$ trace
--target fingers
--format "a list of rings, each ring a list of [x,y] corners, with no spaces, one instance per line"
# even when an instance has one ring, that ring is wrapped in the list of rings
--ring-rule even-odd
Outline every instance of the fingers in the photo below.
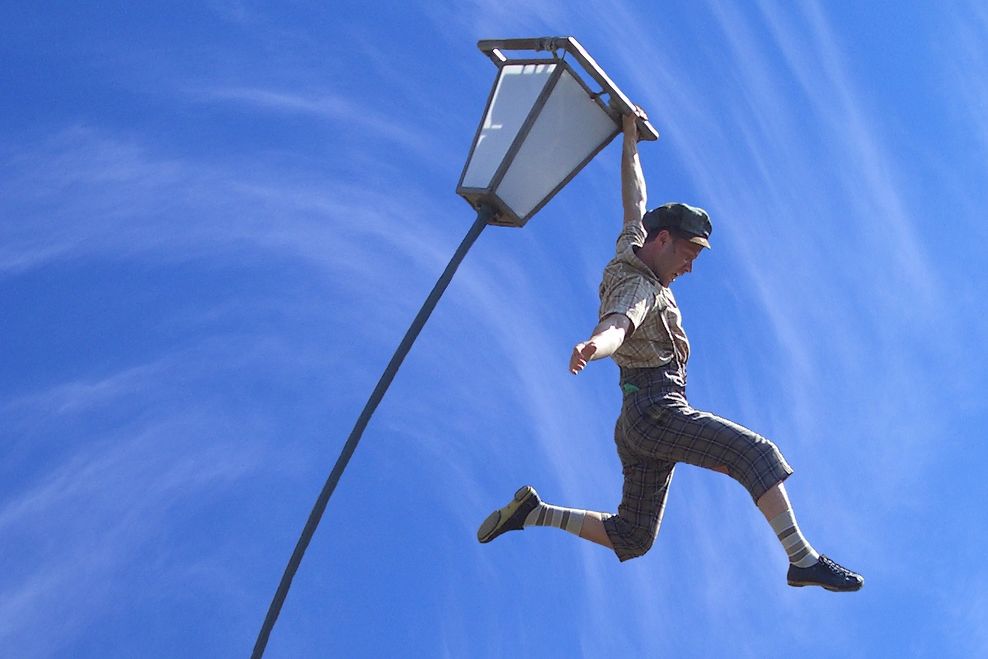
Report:
[[[644,109],[636,105],[630,110],[622,115],[626,121],[632,118],[635,118],[648,121],[648,116]]]
[[[569,364],[569,369],[572,374],[576,374],[583,370],[587,363],[585,359],[583,359],[581,351],[585,344],[580,343],[575,346],[572,352]]]
[[[633,138],[637,141],[640,136],[638,129],[638,121],[648,121],[647,115],[641,107],[635,106],[633,110],[622,115],[622,125],[625,136]]]
[[[571,356],[570,363],[570,373],[577,374],[584,369],[597,350],[596,345],[591,342],[584,342],[576,345]]]

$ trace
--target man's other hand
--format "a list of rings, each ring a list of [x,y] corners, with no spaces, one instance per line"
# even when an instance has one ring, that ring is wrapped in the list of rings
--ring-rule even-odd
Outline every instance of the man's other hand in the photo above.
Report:
[[[587,364],[593,357],[597,350],[596,345],[591,341],[578,343],[574,348],[570,361],[570,373],[577,374],[584,369]]]

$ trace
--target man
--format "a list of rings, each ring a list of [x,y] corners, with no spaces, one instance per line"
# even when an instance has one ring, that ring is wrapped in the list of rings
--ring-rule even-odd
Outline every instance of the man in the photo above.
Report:
[[[787,578],[789,586],[819,586],[834,591],[856,591],[863,586],[863,578],[815,551],[801,532],[782,482],[793,472],[774,443],[737,424],[690,407],[685,396],[686,364],[691,350],[670,285],[678,277],[690,272],[697,255],[710,245],[711,222],[705,210],[680,203],[667,204],[646,212],[646,189],[637,149],[636,114],[624,116],[621,175],[624,224],[617,242],[616,256],[606,265],[600,289],[600,320],[589,339],[574,346],[569,367],[576,375],[591,361],[610,356],[620,367],[623,404],[614,435],[624,474],[623,494],[617,515],[554,506],[541,501],[533,486],[522,486],[507,505],[491,514],[478,529],[478,540],[485,544],[505,532],[531,526],[553,526],[612,549],[621,561],[641,556],[651,548],[661,523],[669,486],[676,463],[683,462],[726,473],[740,482],[748,491],[780,541],[790,560]]]

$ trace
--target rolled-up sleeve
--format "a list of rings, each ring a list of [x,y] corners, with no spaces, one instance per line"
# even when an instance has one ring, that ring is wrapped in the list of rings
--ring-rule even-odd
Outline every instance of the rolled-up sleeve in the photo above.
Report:
[[[654,286],[642,277],[634,274],[629,274],[609,281],[605,281],[601,288],[601,302],[599,316],[601,320],[611,314],[619,313],[627,316],[635,328],[639,327],[647,315],[656,305],[659,301]]]
[[[646,237],[646,233],[641,222],[629,222],[625,223],[616,241],[616,254],[618,255],[634,246],[642,246]]]

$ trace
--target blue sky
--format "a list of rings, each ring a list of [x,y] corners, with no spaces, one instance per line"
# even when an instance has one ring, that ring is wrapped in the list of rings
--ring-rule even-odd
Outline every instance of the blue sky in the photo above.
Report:
[[[367,6],[351,2],[266,4],[218,0],[164,5],[31,3],[0,5],[0,582],[0,647],[16,657],[246,657],[310,507],[380,373],[473,217],[454,189],[496,69],[475,49],[477,39],[572,34],[650,116],[663,138],[641,148],[652,205],[673,199],[701,205],[712,214],[714,247],[674,286],[695,351],[689,363],[691,401],[773,438],[797,472],[787,483],[803,529],[815,547],[866,575],[866,587],[852,596],[785,586],[785,554],[741,487],[721,474],[678,468],[660,538],[646,557],[621,565],[610,552],[550,529],[533,529],[481,547],[473,534],[488,512],[529,481],[551,502],[612,512],[620,496],[620,470],[611,435],[620,400],[615,366],[598,362],[576,378],[565,369],[570,349],[596,324],[596,285],[619,228],[618,148],[613,143],[523,229],[488,228],[474,246],[371,422],[310,547],[269,644],[269,657],[988,656],[988,568],[983,560],[985,428],[984,209],[988,200],[988,13],[980,3],[628,3],[472,2]]]

